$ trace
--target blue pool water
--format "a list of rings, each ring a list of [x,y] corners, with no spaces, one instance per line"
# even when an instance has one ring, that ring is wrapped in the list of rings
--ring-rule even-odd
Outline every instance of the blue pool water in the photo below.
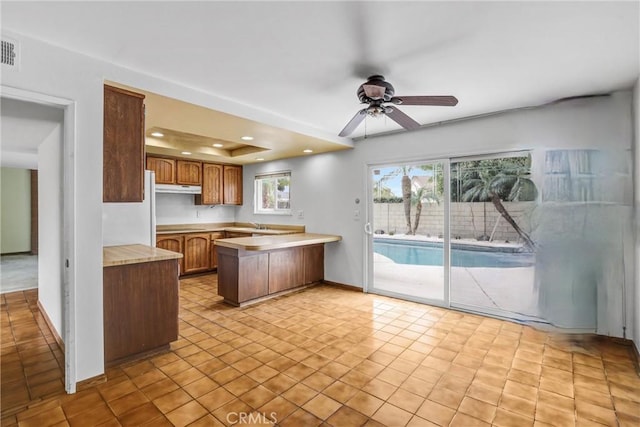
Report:
[[[534,253],[505,252],[511,248],[488,248],[475,246],[472,250],[469,245],[464,245],[452,243],[451,254],[451,265],[458,267],[490,267],[497,268],[526,267],[534,265]],[[443,244],[434,242],[404,241],[393,239],[374,239],[374,251],[400,264],[423,265],[443,266]]]

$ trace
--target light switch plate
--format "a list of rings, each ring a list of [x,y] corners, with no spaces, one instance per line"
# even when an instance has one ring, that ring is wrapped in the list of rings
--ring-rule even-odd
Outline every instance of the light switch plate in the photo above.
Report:
[[[300,219],[304,219],[304,211],[302,210],[298,210],[297,213],[297,218]]]

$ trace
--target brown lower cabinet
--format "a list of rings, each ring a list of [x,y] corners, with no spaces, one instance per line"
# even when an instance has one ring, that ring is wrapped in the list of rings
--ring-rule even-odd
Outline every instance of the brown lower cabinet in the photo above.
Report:
[[[223,297],[225,302],[238,306],[248,301],[313,283],[322,281],[324,277],[324,244],[313,245],[263,251],[249,251],[223,247],[215,247],[218,254],[218,294]]]
[[[111,365],[120,361],[153,351],[168,348],[169,343],[178,339],[179,284],[178,277],[178,259],[113,266],[103,268],[104,346],[105,365]]]
[[[173,234],[158,234],[156,238],[156,247],[183,254],[183,258],[180,259],[180,275],[205,272],[217,268],[217,254],[215,250],[214,241],[226,237],[224,232],[216,232],[212,233],[195,233]]]

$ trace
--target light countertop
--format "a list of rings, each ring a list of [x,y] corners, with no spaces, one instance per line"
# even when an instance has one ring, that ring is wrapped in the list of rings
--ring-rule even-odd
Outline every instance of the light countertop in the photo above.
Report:
[[[335,235],[308,233],[298,233],[296,234],[278,235],[268,236],[242,237],[216,240],[215,243],[217,246],[250,251],[261,251],[311,245],[334,242],[342,240],[341,236]]]
[[[162,249],[139,244],[133,245],[124,245],[103,247],[103,267],[107,267],[123,265],[149,262],[176,259],[183,258],[182,254]]]
[[[206,233],[221,232],[225,231],[251,234],[270,235],[283,235],[297,233],[303,233],[305,230],[304,226],[286,225],[267,225],[267,229],[258,229],[247,223],[216,223],[212,224],[187,224],[161,225],[157,226],[156,235],[192,233]]]

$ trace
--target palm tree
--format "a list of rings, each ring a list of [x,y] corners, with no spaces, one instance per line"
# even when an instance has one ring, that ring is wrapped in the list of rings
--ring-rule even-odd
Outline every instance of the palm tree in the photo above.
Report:
[[[522,165],[504,162],[498,173],[494,173],[489,169],[482,169],[476,172],[474,177],[466,179],[462,188],[462,200],[466,202],[479,201],[491,201],[499,213],[514,229],[530,250],[535,250],[535,244],[528,234],[519,226],[503,205],[502,200],[513,201],[535,200],[537,196],[537,189],[530,177],[528,164]]]
[[[411,180],[408,175],[412,168],[408,166],[402,166],[402,174],[403,174],[401,182],[402,193],[404,209],[405,216],[407,228],[407,234],[412,234],[411,215]]]
[[[434,191],[430,191],[425,187],[421,187],[412,193],[412,197],[411,202],[416,206],[416,210],[415,214],[414,223],[412,230],[410,234],[415,235],[417,231],[419,224],[423,205],[423,201],[427,201],[427,203],[438,203],[439,205],[440,200],[437,195]]]

